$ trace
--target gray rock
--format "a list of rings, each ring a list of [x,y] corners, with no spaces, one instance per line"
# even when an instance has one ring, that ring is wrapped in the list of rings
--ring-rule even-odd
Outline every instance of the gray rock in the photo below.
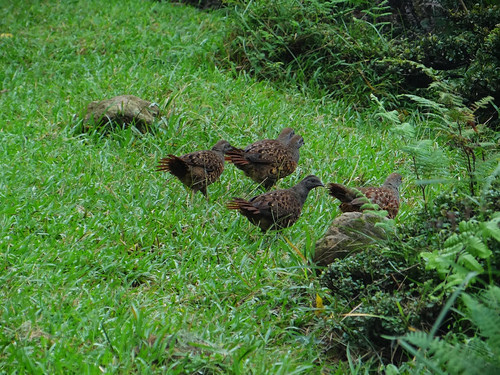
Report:
[[[126,127],[133,123],[141,132],[146,132],[159,115],[159,110],[158,106],[147,101],[131,95],[122,95],[110,99],[99,101],[94,101],[89,104],[87,110],[84,120],[85,129],[89,130],[93,127],[102,127],[108,124],[118,124],[119,126]]]
[[[387,238],[387,233],[383,228],[374,226],[376,223],[388,220],[372,213],[348,212],[336,218],[324,236],[316,242],[315,251],[313,262],[318,266],[326,266],[330,264],[337,258],[343,258],[354,252],[359,251],[378,240]]]

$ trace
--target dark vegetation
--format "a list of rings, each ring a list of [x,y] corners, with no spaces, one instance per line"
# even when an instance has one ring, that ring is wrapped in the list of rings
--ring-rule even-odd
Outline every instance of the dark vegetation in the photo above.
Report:
[[[494,221],[496,226],[496,239],[488,236],[483,237],[485,247],[491,250],[491,256],[479,260],[478,265],[483,269],[490,269],[477,278],[474,293],[482,293],[484,285],[499,285],[500,247],[499,237],[500,183],[497,178],[484,192],[480,202],[456,191],[445,193],[435,198],[430,206],[414,213],[414,219],[397,229],[397,234],[391,241],[365,249],[346,258],[336,260],[321,277],[322,284],[331,291],[330,301],[338,315],[328,320],[331,325],[331,330],[327,340],[329,353],[335,357],[344,358],[347,346],[358,355],[376,355],[382,362],[398,364],[411,360],[413,353],[409,353],[391,339],[409,332],[429,332],[437,320],[452,289],[448,285],[456,280],[463,282],[470,271],[465,264],[461,264],[459,251],[452,253],[450,267],[441,269],[422,262],[422,255],[432,250],[438,259],[445,262],[445,249],[449,238],[460,235],[460,223],[476,223]],[[475,333],[461,311],[449,310],[437,327],[435,334],[458,340],[454,333],[460,332],[461,338],[474,337]],[[499,300],[492,302],[498,310]],[[469,234],[466,241],[470,241],[473,237]]]
[[[427,296],[432,280],[432,273],[425,270],[424,266],[412,259],[405,258],[404,253],[397,253],[378,247],[372,247],[333,263],[321,277],[322,284],[329,289],[335,298],[331,301],[340,315],[328,320],[331,326],[328,350],[331,356],[346,359],[347,345],[356,356],[377,355],[383,363],[400,363],[411,359],[397,345],[385,336],[393,337],[403,335],[410,330],[428,331],[436,319],[441,307],[438,301],[429,300]],[[422,280],[428,280],[425,284]]]
[[[347,98],[366,104],[371,94],[384,98],[394,106],[401,105],[401,93],[412,93],[425,96],[430,83],[437,81],[447,82],[469,105],[488,96],[493,96],[493,102],[478,113],[478,120],[498,129],[498,108],[500,104],[500,7],[492,1],[465,1],[435,0],[424,2],[414,0],[392,1],[368,1],[276,0],[250,1],[228,0],[227,3],[236,9],[234,28],[227,41],[227,57],[234,63],[236,68],[248,71],[258,77],[316,89],[320,95]]]
[[[223,0],[175,0],[171,2],[175,2],[187,4],[195,7],[201,9],[217,9],[222,7],[223,5]]]

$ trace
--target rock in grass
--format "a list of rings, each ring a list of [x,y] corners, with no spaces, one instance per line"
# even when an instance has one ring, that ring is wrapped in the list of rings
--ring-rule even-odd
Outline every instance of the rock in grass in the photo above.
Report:
[[[332,263],[337,258],[343,259],[350,254],[362,250],[375,241],[388,238],[385,230],[380,227],[375,226],[376,223],[388,220],[373,213],[347,212],[335,219],[323,237],[316,242],[314,258],[312,262],[319,266],[326,266]]]
[[[84,126],[87,131],[95,128],[106,131],[111,130],[114,126],[127,127],[132,124],[143,133],[147,131],[159,115],[159,109],[157,105],[132,95],[121,95],[110,99],[99,101],[93,101],[88,105],[86,114],[84,120]]]

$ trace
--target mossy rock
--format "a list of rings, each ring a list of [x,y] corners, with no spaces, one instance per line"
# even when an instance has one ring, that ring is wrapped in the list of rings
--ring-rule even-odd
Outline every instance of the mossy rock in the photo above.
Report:
[[[148,131],[159,116],[160,111],[157,105],[132,95],[121,95],[110,99],[99,101],[93,101],[88,105],[86,114],[84,120],[84,129],[88,131],[96,129],[104,132],[109,131],[118,126],[124,128],[133,125],[140,131],[144,133]]]
[[[343,258],[355,252],[363,250],[369,245],[374,243],[378,240],[387,238],[387,232],[382,228],[375,225],[388,219],[386,219],[374,214],[355,212],[347,212],[336,218],[322,238],[316,242],[315,251],[313,262],[318,266],[326,266],[332,263],[334,260]]]

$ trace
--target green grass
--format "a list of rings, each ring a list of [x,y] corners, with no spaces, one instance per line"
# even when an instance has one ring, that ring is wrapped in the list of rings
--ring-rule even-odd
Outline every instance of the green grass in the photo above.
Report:
[[[346,369],[327,361],[321,341],[324,333],[322,317],[317,318],[311,305],[319,286],[284,237],[309,257],[315,243],[338,213],[337,204],[321,189],[311,192],[300,220],[290,230],[263,235],[245,219],[225,209],[224,204],[233,196],[249,197],[258,193],[257,186],[228,164],[220,182],[209,186],[210,203],[198,194],[191,203],[187,192],[175,178],[153,172],[159,159],[168,153],[180,154],[210,147],[221,137],[240,147],[257,140],[276,136],[283,127],[291,126],[306,139],[297,172],[278,183],[280,188],[292,186],[307,174],[316,174],[325,182],[381,183],[387,174],[397,170],[407,177],[403,191],[405,202],[398,220],[403,223],[419,195],[411,184],[410,163],[399,150],[398,138],[390,136],[388,125],[342,101],[310,100],[298,92],[278,88],[220,68],[214,55],[221,48],[226,22],[224,13],[204,13],[188,7],[152,1],[33,1],[16,4],[1,0],[0,32],[13,35],[0,37],[0,127],[0,300],[0,368],[7,373],[98,373],[102,372],[235,373],[318,373]],[[165,114],[157,134],[140,135],[129,128],[106,136],[77,134],[78,119],[89,102],[129,93],[159,104]]]

